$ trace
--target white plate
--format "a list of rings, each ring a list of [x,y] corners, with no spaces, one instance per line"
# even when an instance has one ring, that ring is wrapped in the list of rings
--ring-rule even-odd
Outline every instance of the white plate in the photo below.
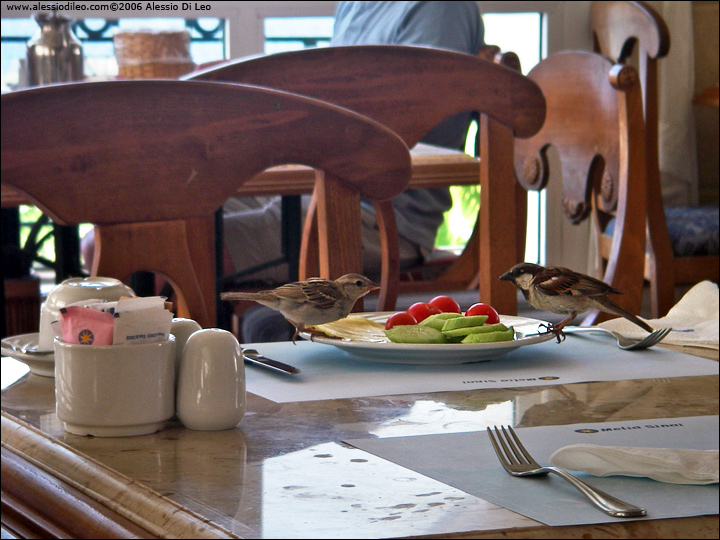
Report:
[[[22,348],[33,346],[37,346],[39,338],[39,333],[31,333],[7,337],[1,341],[2,346],[1,350],[3,356],[8,356],[26,364],[34,374],[47,377],[54,377],[54,353],[50,353],[46,355],[40,355],[24,353],[17,350],[13,350],[13,347]]]
[[[503,357],[515,349],[544,342],[554,338],[554,334],[548,333],[540,325],[549,323],[544,321],[523,317],[501,316],[499,321],[508,326],[513,325],[517,338],[513,341],[490,343],[466,344],[402,344],[387,342],[379,343],[328,338],[314,336],[313,342],[335,346],[355,357],[374,362],[410,364],[460,364],[495,360]],[[393,312],[376,312],[361,315],[383,324]],[[306,339],[311,339],[307,333],[300,333]]]

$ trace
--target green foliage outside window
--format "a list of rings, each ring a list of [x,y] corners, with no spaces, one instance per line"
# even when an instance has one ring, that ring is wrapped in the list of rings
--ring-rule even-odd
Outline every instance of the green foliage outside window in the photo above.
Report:
[[[467,242],[473,230],[479,210],[480,200],[479,194],[480,188],[476,185],[450,186],[453,203],[453,207],[444,214],[444,221],[438,230],[435,244],[437,248],[461,251]],[[478,126],[474,120],[469,128],[465,146],[465,153],[474,156]]]
[[[475,224],[479,209],[479,186],[452,186],[450,189],[453,200],[453,207],[445,213],[445,219],[438,231],[436,238],[436,246],[442,248],[462,248],[468,240]]]
[[[21,205],[19,208],[20,220],[20,245],[28,252],[35,253],[40,257],[48,261],[55,261],[55,257],[53,229],[53,225],[52,221],[44,217],[42,213],[37,207],[28,205]],[[92,224],[81,224],[79,228],[79,235],[81,239],[92,227]],[[36,261],[31,265],[35,267],[42,264]]]

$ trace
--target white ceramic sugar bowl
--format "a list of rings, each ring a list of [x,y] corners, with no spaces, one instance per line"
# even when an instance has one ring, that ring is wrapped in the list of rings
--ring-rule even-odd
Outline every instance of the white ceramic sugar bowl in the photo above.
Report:
[[[176,400],[176,414],[186,428],[197,430],[222,430],[234,428],[243,418],[246,406],[246,391],[243,357],[240,345],[232,333],[222,329],[210,328],[193,332],[187,340],[183,350],[179,372]]]

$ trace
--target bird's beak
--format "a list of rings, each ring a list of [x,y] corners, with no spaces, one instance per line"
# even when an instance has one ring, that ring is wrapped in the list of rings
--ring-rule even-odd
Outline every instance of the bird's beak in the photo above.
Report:
[[[380,285],[373,283],[369,285],[368,286],[369,291],[371,291],[376,290],[381,288]]]
[[[500,280],[507,281],[513,281],[512,277],[510,272],[507,272],[505,273],[499,277]]]

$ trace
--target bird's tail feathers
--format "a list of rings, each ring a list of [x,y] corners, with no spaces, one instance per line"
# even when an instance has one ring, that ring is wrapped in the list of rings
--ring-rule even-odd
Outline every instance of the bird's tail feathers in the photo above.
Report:
[[[238,300],[256,300],[256,293],[246,292],[223,292],[220,296],[221,300],[229,301]]]
[[[654,330],[651,326],[641,319],[618,305],[608,299],[607,304],[616,310],[616,314],[622,316],[648,332],[653,332]]]

